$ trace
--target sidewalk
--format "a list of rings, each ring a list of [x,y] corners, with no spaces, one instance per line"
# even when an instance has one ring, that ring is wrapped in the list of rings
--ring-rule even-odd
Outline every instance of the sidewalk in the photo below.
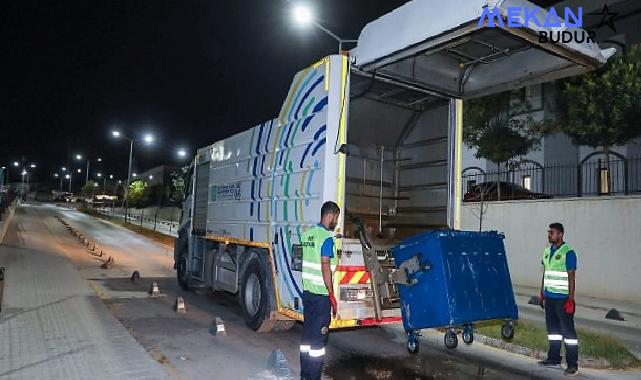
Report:
[[[589,297],[577,296],[575,320],[577,327],[592,330],[618,338],[636,355],[641,358],[641,304],[629,303],[618,301]],[[515,297],[519,310],[519,318],[534,322],[537,326],[545,327],[545,318],[544,311],[537,305],[529,305],[528,302],[531,296],[538,296],[539,288],[520,286],[514,286]],[[611,308],[615,308],[624,316],[625,321],[618,321],[605,319],[605,315]]]
[[[61,228],[52,216],[42,214],[34,207],[19,207],[16,212],[0,251],[0,264],[6,267],[3,307],[0,320],[0,379],[40,379],[44,378],[67,379],[120,379],[124,378],[167,379],[168,375],[162,365],[153,360],[128,332],[109,312],[99,298],[65,256],[65,250],[81,249],[62,233],[55,234],[51,231]]]

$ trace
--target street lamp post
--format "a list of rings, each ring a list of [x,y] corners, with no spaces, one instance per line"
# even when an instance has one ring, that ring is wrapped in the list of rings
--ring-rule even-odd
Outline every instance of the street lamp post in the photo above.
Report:
[[[298,4],[293,7],[293,17],[296,22],[301,25],[306,25],[311,24],[313,25],[334,39],[338,42],[338,53],[340,54],[342,51],[342,47],[344,43],[355,43],[359,40],[348,39],[344,39],[340,37],[316,21],[314,18],[312,10],[308,7],[302,4]]]
[[[133,151],[134,142],[138,142],[142,141],[148,144],[153,143],[153,136],[150,134],[145,134],[142,139],[132,139],[128,137],[123,135],[119,130],[112,131],[112,136],[115,138],[122,138],[130,142],[129,158],[128,167],[128,172],[124,196],[125,209],[127,210],[125,213],[125,223],[128,219],[128,201],[127,201],[130,182],[131,182],[131,178]]]
[[[85,185],[87,185],[89,181],[90,166],[91,160],[89,157],[87,157],[86,162],[86,178]],[[82,155],[78,154],[75,155],[76,160],[82,160]],[[98,162],[102,162],[102,160],[101,158],[97,158],[96,161]]]

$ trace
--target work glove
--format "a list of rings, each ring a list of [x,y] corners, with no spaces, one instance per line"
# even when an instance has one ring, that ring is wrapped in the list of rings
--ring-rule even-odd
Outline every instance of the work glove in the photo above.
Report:
[[[575,312],[575,302],[573,298],[567,298],[564,304],[564,311],[566,314],[573,315]]]
[[[539,300],[539,304],[541,308],[544,308],[544,299],[545,299],[544,295],[544,291],[541,291],[540,293]]]
[[[329,295],[329,299],[332,311],[332,314],[335,319],[337,312],[337,301],[335,297],[333,292],[330,292]]]

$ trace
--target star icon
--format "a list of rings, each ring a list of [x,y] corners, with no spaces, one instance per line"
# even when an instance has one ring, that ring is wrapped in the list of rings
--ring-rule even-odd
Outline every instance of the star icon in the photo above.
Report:
[[[610,12],[606,3],[601,12],[593,12],[588,15],[601,16],[601,20],[596,28],[599,29],[604,26],[607,25],[612,31],[616,33],[616,29],[614,25],[614,19],[619,13]]]

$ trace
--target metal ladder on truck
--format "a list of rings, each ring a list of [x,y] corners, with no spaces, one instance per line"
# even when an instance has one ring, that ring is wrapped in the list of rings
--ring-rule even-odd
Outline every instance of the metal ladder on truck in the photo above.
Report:
[[[375,319],[379,321],[383,319],[383,311],[388,310],[397,309],[401,307],[400,299],[398,288],[398,284],[413,285],[418,281],[413,277],[416,273],[430,269],[429,265],[422,265],[418,257],[407,260],[400,265],[398,270],[390,249],[375,249],[369,241],[365,233],[363,225],[357,217],[352,221],[357,227],[358,237],[363,249],[363,256],[366,269],[370,274],[371,284],[374,302]]]

